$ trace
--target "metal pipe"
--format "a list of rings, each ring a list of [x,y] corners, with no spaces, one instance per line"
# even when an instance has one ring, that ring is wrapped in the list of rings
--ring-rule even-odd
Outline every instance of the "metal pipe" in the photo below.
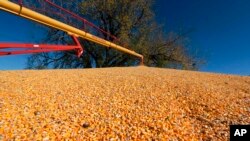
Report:
[[[19,5],[14,3],[7,0],[0,0],[0,9],[10,12],[23,17],[34,21],[51,27],[64,31],[71,35],[77,36],[104,46],[113,48],[118,50],[129,54],[140,58],[142,62],[143,59],[143,57],[142,55],[137,53],[134,51],[130,50],[118,45],[111,42],[103,39],[91,34],[71,26],[51,18],[24,7],[22,7]]]

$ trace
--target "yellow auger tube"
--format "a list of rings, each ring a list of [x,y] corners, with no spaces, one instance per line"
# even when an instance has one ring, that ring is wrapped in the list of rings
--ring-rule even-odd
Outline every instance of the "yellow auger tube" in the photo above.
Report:
[[[138,57],[143,61],[143,57],[142,55],[118,45],[111,42],[98,37],[89,33],[88,33],[76,28],[61,22],[46,16],[24,7],[22,7],[19,5],[14,3],[7,0],[0,0],[0,9],[4,10],[8,12],[12,13],[37,22],[54,28],[64,31],[72,35],[72,34],[78,37],[81,37],[88,40],[104,46],[113,48],[129,54]]]

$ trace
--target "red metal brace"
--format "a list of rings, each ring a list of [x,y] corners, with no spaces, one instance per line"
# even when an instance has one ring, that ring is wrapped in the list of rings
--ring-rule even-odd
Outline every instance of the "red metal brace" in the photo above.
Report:
[[[75,50],[76,50],[76,54],[79,59],[80,57],[83,53],[83,49],[84,49],[81,45],[78,39],[78,38],[73,35],[71,35],[72,38],[77,47]]]
[[[25,54],[36,53],[47,52],[58,51],[62,51],[75,50],[76,52],[76,54],[79,58],[82,54],[83,53],[83,49],[78,39],[73,35],[71,36],[75,44],[76,45],[59,45],[41,44],[31,44],[13,43],[0,43],[0,51],[0,56],[9,55]],[[20,49],[20,50],[16,50],[14,51],[10,50],[6,50],[7,49]],[[28,49],[26,50],[21,50],[22,49]],[[6,51],[1,51],[2,50],[6,49],[4,50]]]

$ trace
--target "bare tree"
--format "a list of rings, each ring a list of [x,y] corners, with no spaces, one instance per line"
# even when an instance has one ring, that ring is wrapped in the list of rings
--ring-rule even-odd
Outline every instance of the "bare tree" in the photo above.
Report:
[[[119,38],[119,40],[116,40],[107,34],[97,32],[92,30],[92,32],[106,39],[122,45],[143,54],[145,59],[145,65],[151,66],[176,68],[183,69],[197,69],[197,61],[187,50],[185,41],[187,33],[174,33],[172,32],[167,34],[163,32],[162,28],[155,22],[154,15],[154,11],[152,10],[153,2],[150,0],[139,0],[135,1],[127,0],[118,0],[114,1],[102,0],[104,1],[88,0],[71,2],[58,0],[53,1],[57,3],[85,17],[97,24],[102,29]],[[80,68],[103,67],[138,65],[139,60],[131,56],[112,49],[104,48],[94,43],[81,39],[80,41],[85,50],[83,54],[79,59],[74,54],[74,52],[63,52],[47,53],[35,54],[28,58],[27,68],[39,69],[44,68]],[[71,42],[66,33],[53,29],[49,29],[45,42],[70,44]],[[52,14],[46,13],[60,20],[65,20]],[[74,22],[77,26],[81,24],[69,20],[66,22]],[[90,29],[84,29],[90,32]],[[77,4],[78,8],[75,8]]]

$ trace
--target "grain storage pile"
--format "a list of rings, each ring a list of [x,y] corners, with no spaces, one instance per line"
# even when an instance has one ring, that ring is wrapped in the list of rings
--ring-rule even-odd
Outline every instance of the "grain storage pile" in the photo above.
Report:
[[[83,140],[91,139],[110,140],[187,140],[227,140],[229,135],[229,124],[250,124],[250,77],[237,76],[174,70],[143,67],[132,67],[130,68],[118,68],[63,70],[19,71],[0,71],[0,140],[16,139],[17,140],[60,140],[64,139]]]

